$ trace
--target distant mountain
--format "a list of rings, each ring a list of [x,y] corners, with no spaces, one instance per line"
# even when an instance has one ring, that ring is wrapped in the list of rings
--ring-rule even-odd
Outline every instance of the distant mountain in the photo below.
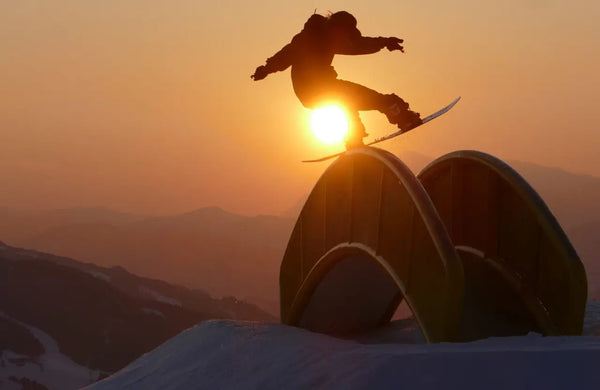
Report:
[[[40,234],[51,228],[59,226],[82,224],[105,224],[117,226],[143,218],[144,217],[131,214],[117,212],[104,208],[81,208],[46,210],[14,210],[4,207],[0,207],[0,239],[9,244],[15,244],[21,241],[25,238]]]
[[[49,227],[46,214],[38,217],[41,221],[34,230],[33,234],[12,234],[10,244],[82,260],[104,266],[121,266],[137,274],[183,285],[190,288],[200,288],[217,297],[233,295],[241,299],[255,303],[277,315],[279,310],[278,301],[278,275],[280,262],[295,220],[271,216],[246,217],[229,213],[214,207],[174,216],[143,218],[110,213],[102,220],[92,213],[92,218],[81,215]],[[24,226],[23,220],[31,225],[35,225],[36,217],[30,215],[21,219],[13,217],[12,221],[18,226]],[[10,230],[10,224],[4,221],[5,231]]]
[[[232,214],[215,207],[202,209],[179,215],[160,217],[146,217],[113,212],[103,209],[79,209],[27,214],[0,210],[0,240],[18,246],[41,250],[106,266],[120,265],[140,275],[165,280],[192,288],[200,288],[217,297],[231,295],[257,304],[278,316],[278,280],[280,263],[292,229],[304,199],[300,199],[283,217],[267,216],[248,217]],[[519,161],[508,161],[533,187],[543,198],[571,240],[587,268],[590,287],[590,296],[600,299],[600,252],[596,244],[600,230],[594,227],[600,223],[600,178],[570,173],[562,170]],[[399,155],[416,174],[433,159],[415,152],[403,152]]]
[[[214,299],[202,291],[188,289],[161,281],[138,277],[120,267],[106,268],[39,252],[14,248],[0,243],[0,389],[10,382],[32,385],[31,381],[49,388],[76,388],[121,368],[131,361],[187,328],[203,320],[218,318],[231,318],[272,322],[277,319],[253,305],[232,298]]]
[[[600,178],[592,176],[571,173],[558,168],[545,167],[530,163],[514,161],[509,164],[524,177],[541,196],[553,212],[564,229],[569,231],[579,226],[600,220]]]

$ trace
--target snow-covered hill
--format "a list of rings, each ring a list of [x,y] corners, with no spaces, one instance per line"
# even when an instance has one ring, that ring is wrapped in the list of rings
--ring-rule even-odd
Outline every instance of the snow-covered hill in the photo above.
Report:
[[[119,267],[107,268],[39,252],[10,247],[0,242],[0,389],[70,390],[81,387],[120,369],[141,355],[202,320],[217,318],[275,321],[273,317],[253,305],[233,298],[214,299],[203,291],[191,290],[161,281],[136,276]]]
[[[27,330],[41,345],[43,352],[34,356],[13,351],[11,348],[0,349],[0,389],[6,390],[33,389],[37,388],[42,389],[76,389],[97,380],[103,375],[102,371],[90,369],[77,363],[61,352],[58,344],[51,336],[39,329],[16,320],[0,312],[0,319],[17,324]]]
[[[207,321],[194,326],[134,362],[114,375],[87,388],[87,390],[142,389],[176,390],[183,389],[384,389],[391,388],[424,389],[597,389],[600,383],[598,364],[600,360],[600,337],[587,336],[575,337],[544,337],[534,334],[519,337],[493,338],[468,343],[414,344],[414,327],[392,327],[360,340],[343,340],[284,325],[233,321]]]

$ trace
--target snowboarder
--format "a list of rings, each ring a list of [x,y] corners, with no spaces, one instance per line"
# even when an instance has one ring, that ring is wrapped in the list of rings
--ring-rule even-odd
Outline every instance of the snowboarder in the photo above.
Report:
[[[396,124],[403,132],[422,124],[419,114],[410,110],[408,104],[395,94],[381,94],[364,86],[337,78],[338,75],[331,64],[335,54],[352,55],[371,54],[386,48],[390,51],[399,50],[403,52],[402,39],[394,37],[364,37],[357,28],[357,21],[353,15],[345,11],[340,11],[326,16],[314,13],[305,23],[302,31],[293,37],[292,41],[271,57],[266,60],[266,64],[257,67],[251,78],[256,81],[264,79],[269,74],[286,69],[291,66],[291,75],[294,91],[301,102],[306,108],[313,109],[326,102],[336,101],[345,107],[349,114],[350,129],[345,141],[347,149],[363,145],[363,139],[367,134],[357,111],[377,110],[385,114],[391,124]]]

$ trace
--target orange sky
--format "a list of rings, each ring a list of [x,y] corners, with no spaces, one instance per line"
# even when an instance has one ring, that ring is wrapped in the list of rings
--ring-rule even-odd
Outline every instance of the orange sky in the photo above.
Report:
[[[212,204],[241,214],[278,213],[294,205],[309,190],[327,164],[302,164],[299,160],[321,156],[340,148],[317,145],[306,124],[307,114],[293,94],[288,70],[255,84],[249,77],[254,68],[290,40],[313,10],[347,10],[356,15],[363,35],[404,37],[406,53],[384,51],[370,56],[336,58],[334,64],[341,78],[359,82],[385,93],[398,93],[422,114],[430,114],[459,95],[464,98],[449,114],[412,133],[380,146],[399,154],[411,150],[435,157],[456,149],[479,149],[505,159],[518,159],[600,177],[600,127],[596,113],[600,98],[600,2],[568,0],[440,1],[369,1],[362,1],[244,2],[161,1],[143,0],[119,1],[0,1],[0,207],[37,208],[104,206],[123,211],[159,214],[187,211]],[[394,129],[379,112],[362,114],[371,136],[380,136]]]

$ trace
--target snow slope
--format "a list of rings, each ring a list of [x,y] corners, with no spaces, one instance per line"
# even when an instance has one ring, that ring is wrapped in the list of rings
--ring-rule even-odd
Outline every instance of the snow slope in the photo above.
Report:
[[[434,389],[443,388],[482,389],[597,389],[600,382],[600,338],[588,336],[576,337],[544,337],[534,334],[520,337],[492,338],[469,343],[413,344],[363,344],[350,340],[342,340],[285,325],[232,321],[206,321],[188,329],[112,376],[87,388],[91,390],[128,389],[291,389],[334,388],[345,389],[390,388]]]
[[[44,386],[48,389],[76,389],[98,379],[102,373],[96,370],[91,370],[76,363],[60,352],[57,342],[51,336],[39,329],[0,313],[2,317],[8,318],[26,328],[36,338],[40,341],[46,353],[36,359],[14,353],[9,350],[0,351],[0,389],[20,389],[22,388],[9,378],[26,378]]]

